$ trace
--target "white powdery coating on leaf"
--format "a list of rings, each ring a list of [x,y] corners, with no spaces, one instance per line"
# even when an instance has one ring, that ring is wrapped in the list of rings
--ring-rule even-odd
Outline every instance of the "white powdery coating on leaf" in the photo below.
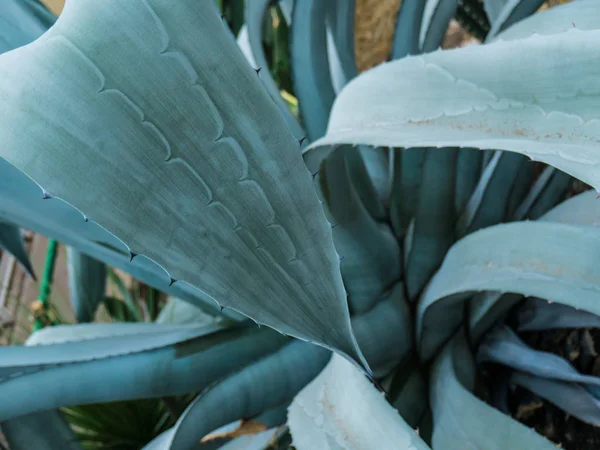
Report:
[[[289,408],[288,423],[293,436],[294,444],[298,450],[311,450],[315,449],[332,450],[365,450],[372,449],[419,450],[428,448],[385,399],[352,364],[335,354],[328,365],[319,376],[299,393]]]

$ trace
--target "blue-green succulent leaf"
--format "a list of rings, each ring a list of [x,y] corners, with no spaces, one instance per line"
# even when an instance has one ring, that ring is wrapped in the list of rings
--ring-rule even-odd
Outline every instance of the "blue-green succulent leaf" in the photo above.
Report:
[[[328,2],[327,19],[328,31],[331,35],[337,60],[338,70],[342,76],[342,86],[357,75],[357,69],[355,59],[354,33],[355,11],[355,0],[334,0]],[[329,62],[332,63],[331,53],[329,53]],[[331,74],[333,78],[333,70]]]
[[[538,219],[542,216],[563,199],[571,186],[573,181],[572,177],[559,170],[555,170],[548,182],[540,192],[535,202],[529,210],[526,217],[532,220]]]
[[[423,358],[430,358],[444,341],[449,338],[462,319],[462,308],[456,305],[474,293],[480,291],[495,291],[539,297],[585,310],[600,315],[600,287],[596,282],[600,277],[596,256],[600,250],[600,237],[594,228],[546,222],[519,222],[494,226],[471,234],[460,240],[450,249],[440,269],[433,278],[420,298],[417,310],[417,333],[420,352]]]
[[[425,159],[428,152],[426,148],[408,148],[406,149],[395,149],[394,158],[393,179],[390,197],[390,212],[391,220],[397,235],[400,237],[404,236],[416,212],[419,201],[420,188],[422,180]]]
[[[460,148],[458,154],[456,173],[455,202],[455,209],[458,217],[460,217],[468,203],[471,197],[473,192],[477,186],[480,178],[483,153],[476,149],[466,148]]]
[[[418,427],[419,423],[425,415],[427,408],[427,379],[421,366],[420,362],[413,354],[413,357],[401,363],[393,377],[391,386],[388,391],[389,397],[389,401],[402,417],[407,424],[414,428]]]
[[[491,450],[504,450],[508,449],[521,450],[551,450],[556,448],[554,444],[537,434],[534,430],[529,428],[483,402],[472,394],[475,386],[475,366],[462,329],[456,335],[445,347],[433,366],[430,384],[430,403],[433,414],[434,428],[432,438],[432,446],[434,450],[461,450],[468,448]]]
[[[29,256],[24,244],[23,236],[20,229],[16,226],[8,223],[4,223],[0,222],[0,248],[1,248],[11,254],[15,259],[23,268],[29,276],[35,278],[35,276]]]
[[[204,312],[190,303],[182,300],[175,297],[171,297],[165,306],[161,310],[155,322],[159,324],[188,324],[193,323],[205,325],[211,324],[218,320],[217,318]]]
[[[322,165],[322,170],[316,178],[331,222],[334,243],[341,260],[340,265],[342,275],[348,294],[348,302],[353,313],[359,313],[369,310],[381,298],[382,294],[400,278],[401,272],[400,251],[398,242],[388,226],[375,220],[372,215],[368,205],[373,205],[377,213],[383,206],[377,207],[378,198],[362,159],[358,148],[342,147],[332,152]]]
[[[518,310],[516,316],[517,323],[516,327],[519,332],[566,328],[600,328],[600,317],[586,311],[576,309],[562,304],[549,302],[539,298],[529,298],[525,302]]]
[[[424,0],[402,0],[396,21],[394,36],[392,44],[392,59],[398,59],[409,55],[413,55],[421,53],[420,48],[420,43],[419,39],[421,27],[421,21],[425,5]]]
[[[331,450],[356,450],[369,448],[407,450],[425,450],[429,448],[419,437],[411,427],[405,423],[395,410],[366,378],[346,361],[335,355],[322,373],[298,394],[289,409],[288,422],[292,435],[294,447],[300,450],[326,449]]]
[[[485,333],[497,322],[506,316],[512,307],[522,300],[522,296],[518,294],[504,294],[500,292],[492,291],[485,291],[474,296],[469,301],[468,307],[469,309],[468,316],[470,341],[475,345]]]
[[[492,39],[501,32],[516,23],[536,12],[544,2],[544,0],[505,0],[503,5],[496,18],[492,21],[490,21],[491,26],[487,38]]]
[[[4,421],[24,414],[63,406],[176,395],[200,391],[221,377],[280,348],[287,342],[286,338],[267,328],[258,329],[246,327],[225,329],[219,326],[177,325],[165,325],[138,323],[118,324],[89,324],[47,328],[33,335],[28,347],[0,347],[0,395],[7,400],[0,412],[0,420]],[[36,345],[46,340],[54,343],[46,345]]]
[[[352,322],[360,347],[376,376],[382,376],[390,372],[412,349],[414,345],[412,318],[412,313],[404,296],[402,283],[397,283],[388,294],[382,299],[369,311],[353,317]]]
[[[484,9],[488,18],[490,23],[494,23],[498,18],[502,10],[506,4],[510,0],[483,0]]]
[[[435,50],[441,47],[449,22],[454,16],[459,3],[459,0],[425,0],[425,5],[423,13],[419,39],[421,51],[427,53]]]
[[[0,89],[2,141],[0,155],[32,178],[50,195],[66,201],[121,240],[132,252],[145,255],[165,269],[173,282],[182,281],[197,287],[219,302],[281,332],[343,352],[356,361],[362,360],[350,327],[345,293],[330,230],[294,138],[211,2],[154,0],[137,1],[115,0],[110,5],[69,2],[56,24],[36,42],[0,56],[0,66],[5,82]],[[125,30],[115,44],[112,29]]]
[[[457,230],[458,236],[462,236],[473,231],[502,222],[507,219],[509,196],[522,165],[527,163],[526,158],[521,155],[507,152],[495,152],[485,169],[462,214],[457,223]]]
[[[574,28],[581,30],[596,30],[600,27],[597,18],[600,13],[600,4],[594,0],[577,0],[577,1],[555,6],[542,12],[533,15],[524,20],[520,20],[513,25],[507,28],[495,38],[504,40],[525,38],[534,34],[547,35],[568,31]],[[516,4],[513,0],[512,5]]]
[[[562,223],[596,227],[600,226],[600,201],[596,192],[592,191],[586,191],[567,200],[561,203],[538,219],[540,221]]]
[[[161,445],[147,448],[166,450],[184,450],[193,449],[196,442],[210,432],[237,419],[254,416],[265,410],[276,406],[290,399],[325,367],[330,357],[330,352],[319,347],[296,341],[291,343],[269,356],[245,368],[220,382],[199,396],[189,405],[167,437],[161,437]]]
[[[478,348],[476,358],[478,363],[490,362],[506,366],[514,370],[549,379],[579,384],[585,386],[597,399],[600,395],[600,378],[595,376],[581,374],[563,357],[550,353],[532,349],[519,338],[513,330],[506,326],[499,326],[488,332]]]
[[[80,323],[89,322],[93,320],[97,307],[105,298],[107,279],[107,273],[105,264],[93,258],[78,252],[71,247],[67,247],[67,264],[71,302],[76,320]]]
[[[43,34],[50,25],[50,20],[48,16],[44,17],[43,11],[44,9],[41,5],[32,0],[4,0],[0,8],[0,53],[2,53],[27,44],[36,39]]]
[[[264,50],[262,38],[263,22],[269,11],[269,7],[273,2],[270,0],[245,1],[245,13],[244,13],[248,39],[253,60],[256,65],[255,69],[262,69],[258,74],[267,91],[279,109],[289,128],[296,138],[300,139],[304,136],[304,132],[296,119],[292,114],[280,93],[280,90],[270,72]]]
[[[405,279],[409,300],[414,300],[419,294],[441,263],[447,251],[454,241],[454,227],[456,216],[454,202],[456,179],[456,167],[458,152],[454,147],[445,149],[429,149],[426,153],[417,208],[415,212],[414,230],[408,256]]]
[[[36,413],[25,415],[9,421],[3,422],[0,426],[3,433],[12,450],[80,450],[82,449],[77,438],[71,429],[68,423],[59,411],[44,411]]]
[[[304,0],[295,2],[294,6],[290,37],[291,67],[295,93],[298,99],[301,117],[304,126],[311,141],[321,137],[325,134],[329,113],[335,97],[335,92],[330,74],[327,50],[326,16],[331,2],[325,2],[318,0]]]
[[[586,423],[596,426],[600,426],[600,401],[584,388],[576,384],[557,381],[539,377],[524,373],[516,372],[511,376],[511,382],[528,390],[549,401],[571,415]]]
[[[596,55],[600,50],[600,31],[584,31],[574,28],[565,32],[544,36],[534,35],[524,39],[494,42],[483,46],[473,46],[412,57],[384,64],[359,76],[347,85],[337,98],[331,113],[327,135],[311,146],[342,144],[366,144],[378,146],[431,146],[440,147],[455,146],[514,151],[554,166],[596,187],[600,187],[600,172],[594,169],[600,160],[597,148],[600,139],[598,95],[600,88]]]

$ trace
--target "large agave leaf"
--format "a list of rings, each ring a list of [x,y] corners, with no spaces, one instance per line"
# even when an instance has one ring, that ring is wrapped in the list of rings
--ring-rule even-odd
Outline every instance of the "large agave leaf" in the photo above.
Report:
[[[459,331],[455,337],[448,343],[433,366],[430,387],[430,404],[433,412],[434,426],[432,438],[432,446],[434,450],[461,450],[468,448],[487,450],[531,450],[548,450],[555,449],[555,445],[525,426],[486,404],[472,394],[475,386],[475,367],[463,332]]]
[[[107,278],[106,266],[101,262],[84,254],[78,252],[71,247],[67,247],[67,266],[69,278],[70,297],[76,319],[80,323],[92,321],[98,306],[105,298]]]
[[[0,158],[0,191],[2,198],[0,205],[0,217],[20,227],[38,232],[75,248],[82,252],[119,269],[126,271],[136,278],[162,291],[173,294],[213,313],[219,313],[216,303],[206,295],[186,284],[175,284],[169,287],[169,279],[163,268],[144,257],[137,257],[130,262],[131,256],[126,246],[114,236],[92,222],[85,222],[78,211],[63,202],[41,198],[39,187],[23,174],[4,160]],[[222,312],[229,317],[240,317],[233,310],[226,310]]]
[[[0,347],[0,396],[7,400],[0,411],[0,421],[37,411],[71,405],[176,395],[200,391],[221,377],[278,349],[288,340],[272,330],[243,327],[224,329],[217,326],[136,324],[90,324],[48,328],[34,335],[29,347]],[[46,335],[54,344],[34,345],[44,342]]]
[[[596,282],[599,273],[596,256],[600,250],[600,237],[594,228],[545,222],[520,222],[495,226],[475,232],[459,241],[450,249],[441,268],[431,281],[419,301],[417,331],[421,355],[426,358],[431,357],[442,342],[449,337],[462,319],[461,309],[456,304],[476,291],[499,291],[539,297],[585,310],[600,315],[600,290]]]
[[[45,412],[31,414],[8,421],[1,424],[1,429],[9,444],[11,450],[81,450],[81,446],[66,420],[59,411],[43,411]]]
[[[552,165],[594,186],[600,186],[600,176],[594,168],[600,161],[597,150],[598,138],[597,117],[599,92],[597,59],[599,31],[583,31],[572,27],[570,31],[544,36],[536,35],[523,39],[494,42],[484,46],[474,46],[448,51],[440,51],[385,64],[362,75],[350,83],[337,98],[331,114],[327,136],[312,145],[356,143],[384,146],[460,146],[514,151]],[[577,9],[578,1],[571,6]]]
[[[188,407],[172,430],[159,437],[161,443],[148,448],[166,450],[185,450],[192,449],[198,440],[210,432],[239,418],[251,417],[269,408],[274,407],[288,401],[325,366],[331,354],[324,349],[301,342],[292,342],[277,352],[229,377],[199,396]]]
[[[382,449],[415,450],[427,450],[427,446],[412,429],[407,425],[393,408],[382,396],[364,377],[360,372],[338,356],[334,356],[324,371],[307,386],[294,400],[289,410],[289,424],[295,448],[299,450],[312,450],[316,449],[329,450],[354,450],[375,448]]]
[[[35,43],[1,56],[0,65],[5,81],[0,96],[4,106],[0,115],[3,139],[0,155],[30,176],[51,195],[64,200],[122,240],[133,253],[144,254],[165,268],[173,281],[182,280],[200,288],[216,300],[282,332],[338,350],[360,361],[360,356],[352,334],[342,281],[329,229],[292,135],[210,2],[153,0],[141,1],[114,0],[103,4],[70,2],[54,27]],[[61,60],[59,69],[52,62]]]

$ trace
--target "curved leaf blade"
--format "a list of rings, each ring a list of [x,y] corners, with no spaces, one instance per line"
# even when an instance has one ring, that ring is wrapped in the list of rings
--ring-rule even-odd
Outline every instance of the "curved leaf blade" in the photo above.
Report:
[[[462,450],[469,447],[490,450],[503,450],[507,449],[524,450],[532,449],[547,450],[555,449],[555,445],[530,429],[488,405],[473,395],[475,370],[471,354],[462,331],[459,331],[455,337],[447,344],[433,366],[430,384],[430,403],[433,414],[434,428],[432,438],[433,449]]]
[[[143,254],[165,268],[173,281],[180,280],[199,287],[222,305],[232,308],[282,332],[335,349],[358,361],[362,359],[351,330],[343,285],[329,227],[297,148],[297,143],[210,2],[150,0],[135,2],[116,0],[108,7],[70,2],[54,27],[32,45],[1,55],[0,64],[6,80],[0,92],[3,105],[0,121],[4,138],[0,155],[29,175],[51,195],[64,200],[121,239],[133,253]],[[25,130],[20,124],[29,123],[27,110],[48,118]],[[109,37],[113,28],[128,30],[115,46]],[[58,70],[50,63],[58,58],[63,62]],[[54,67],[49,73],[38,69]]]
[[[495,291],[539,297],[585,310],[596,314],[600,314],[600,287],[596,284],[599,274],[595,256],[600,250],[600,238],[594,228],[545,222],[518,222],[491,227],[471,234],[456,243],[449,251],[439,271],[433,278],[418,302],[417,332],[421,357],[430,358],[443,342],[450,337],[463,318],[462,310],[455,305],[477,291]]]
[[[299,450],[328,449],[335,450],[342,449],[355,450],[369,448],[408,450],[425,450],[429,448],[364,377],[360,372],[338,356],[334,356],[323,372],[298,394],[289,409],[289,423],[295,447]]]
[[[475,46],[412,57],[382,65],[356,78],[339,94],[332,110],[327,135],[311,146],[342,144],[368,144],[378,146],[416,147],[442,147],[453,146],[514,151],[554,166],[596,187],[600,187],[600,176],[594,167],[600,163],[597,147],[600,137],[597,125],[599,91],[597,59],[593,56],[599,52],[600,32],[573,29],[566,32],[544,36],[534,35],[525,39],[495,42],[484,46]]]

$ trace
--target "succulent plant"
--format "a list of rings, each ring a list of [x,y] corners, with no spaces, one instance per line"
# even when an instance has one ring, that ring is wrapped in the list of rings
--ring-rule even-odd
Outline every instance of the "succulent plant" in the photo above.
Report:
[[[263,20],[273,1],[246,1],[242,34],[249,45],[238,44],[218,9],[209,0],[143,0],[69,1],[57,22],[34,0],[5,0],[0,9],[1,58],[0,117],[1,220],[9,225],[0,242],[27,267],[27,258],[19,249],[19,228],[31,229],[68,244],[77,318],[88,322],[104,294],[105,263],[200,308],[205,314],[174,308],[155,323],[83,324],[49,327],[33,334],[26,346],[0,347],[0,425],[13,449],[82,448],[58,407],[198,394],[170,429],[159,428],[144,449],[243,448],[245,436],[226,442],[202,437],[237,420],[254,420],[271,429],[252,448],[266,448],[273,439],[285,446],[290,437],[277,426],[288,423],[296,449],[552,449],[556,445],[509,416],[504,405],[509,386],[521,386],[588,423],[600,424],[599,378],[578,372],[567,360],[529,347],[514,330],[597,327],[600,301],[596,258],[600,250],[600,207],[593,192],[585,192],[563,202],[575,178],[596,188],[600,185],[597,120],[600,71],[597,64],[600,6],[596,0],[580,0],[533,15],[542,0],[464,2],[457,14],[457,0],[404,0],[398,14],[391,61],[357,76],[353,43],[354,1],[281,1],[279,17],[288,22],[291,73],[301,121],[292,113],[268,67],[262,42]],[[485,44],[438,51],[449,22],[456,14],[475,21]],[[495,375],[489,404],[476,396],[477,364]]]

